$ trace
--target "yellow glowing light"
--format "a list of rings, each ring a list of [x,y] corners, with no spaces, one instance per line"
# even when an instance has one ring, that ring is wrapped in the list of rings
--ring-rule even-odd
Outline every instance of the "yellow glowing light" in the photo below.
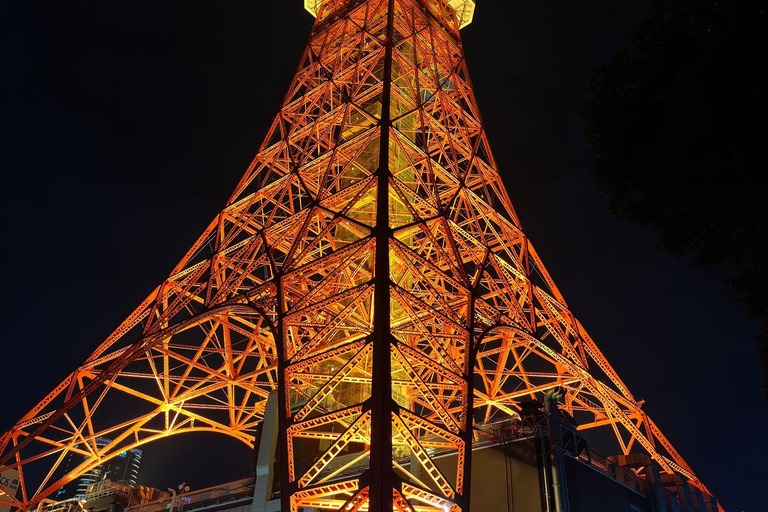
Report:
[[[456,11],[458,20],[461,28],[463,28],[472,22],[476,5],[474,0],[449,0],[448,2],[451,7]]]
[[[322,0],[304,0],[304,5],[306,10],[312,14],[314,16],[316,16],[319,8],[322,2]]]
[[[461,28],[463,28],[472,22],[476,5],[474,0],[448,0],[448,4],[456,11]],[[316,16],[323,0],[304,0],[304,8],[314,16]]]

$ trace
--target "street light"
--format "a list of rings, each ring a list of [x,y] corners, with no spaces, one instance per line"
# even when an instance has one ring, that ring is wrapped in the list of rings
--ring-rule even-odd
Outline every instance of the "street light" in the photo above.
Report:
[[[169,487],[168,490],[172,495],[172,497],[168,511],[170,512],[174,512],[175,502],[177,495],[176,490]],[[188,492],[191,489],[186,484],[182,483],[183,484],[179,484],[178,489],[180,493]]]

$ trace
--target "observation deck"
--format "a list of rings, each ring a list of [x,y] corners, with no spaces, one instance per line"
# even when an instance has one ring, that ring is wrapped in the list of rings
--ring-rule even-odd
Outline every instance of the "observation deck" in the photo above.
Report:
[[[472,22],[476,5],[474,0],[428,0],[429,3],[445,3],[456,12],[457,19],[459,22],[460,28],[463,28]],[[321,6],[326,0],[304,0],[304,5],[306,10],[316,17]]]

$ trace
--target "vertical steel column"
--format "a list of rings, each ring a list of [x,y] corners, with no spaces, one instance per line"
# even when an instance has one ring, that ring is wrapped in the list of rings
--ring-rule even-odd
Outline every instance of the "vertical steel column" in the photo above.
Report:
[[[284,339],[283,310],[284,306],[282,284],[282,271],[276,278],[277,299],[276,308],[277,316],[276,337],[275,344],[278,357],[278,404],[277,408],[278,418],[278,445],[280,480],[280,491],[281,509],[287,512],[291,511],[291,496],[296,487],[290,483],[288,464],[288,445],[287,432],[290,425],[290,407],[288,400],[286,373],[287,362],[285,352]],[[270,260],[274,261],[270,254]]]
[[[391,93],[394,10],[394,0],[388,0],[383,83],[379,163],[377,173],[378,186],[377,193],[377,214],[375,232],[376,244],[374,284],[375,290],[373,328],[372,392],[371,401],[371,439],[369,511],[374,512],[391,512],[393,504],[392,439],[392,409],[390,302],[390,277],[389,240],[392,234],[389,224],[389,144],[391,121],[390,111]]]
[[[471,476],[474,411],[474,374],[477,350],[478,345],[475,338],[475,316],[474,312],[477,289],[475,282],[471,290],[468,324],[467,357],[465,375],[467,387],[465,401],[465,420],[464,431],[461,436],[464,443],[463,487],[460,504],[462,512],[470,512],[471,490]]]

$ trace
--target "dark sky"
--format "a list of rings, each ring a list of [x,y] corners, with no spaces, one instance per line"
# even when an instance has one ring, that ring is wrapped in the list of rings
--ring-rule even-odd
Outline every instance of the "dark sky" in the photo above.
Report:
[[[0,341],[3,389],[0,430],[6,429],[78,364],[165,276],[224,203],[256,151],[292,77],[313,21],[298,0],[43,2],[2,2],[2,93],[0,111],[3,224],[3,332]],[[660,251],[652,231],[615,220],[588,175],[587,147],[577,111],[588,98],[589,68],[609,61],[614,51],[625,42],[642,16],[642,0],[479,0],[475,22],[463,31],[470,69],[490,139],[504,179],[524,225],[569,304],[637,397],[647,399],[647,410],[728,511],[765,512],[768,448],[759,432],[768,426],[768,410],[762,403],[759,369],[751,336],[756,331],[725,292],[712,269],[693,269],[689,262]],[[144,483],[161,487],[187,480],[195,489],[237,478],[248,473],[248,453],[232,440],[198,435],[146,447]]]

